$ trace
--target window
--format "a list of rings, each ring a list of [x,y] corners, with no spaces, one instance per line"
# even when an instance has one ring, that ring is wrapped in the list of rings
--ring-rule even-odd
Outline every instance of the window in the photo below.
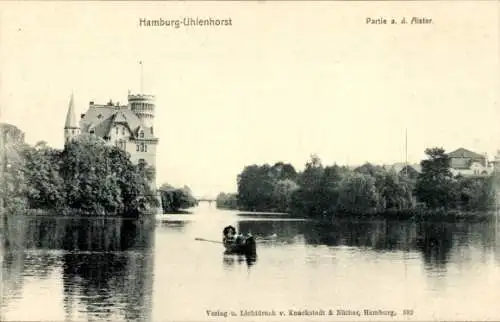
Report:
[[[139,145],[138,143],[136,147],[138,152],[147,152],[147,145],[144,143],[140,143]]]
[[[139,131],[139,136],[140,138],[144,138],[144,131],[142,130]]]
[[[122,135],[125,135],[125,129],[126,128],[122,127]]]
[[[90,130],[90,134],[94,134],[96,132],[93,130],[94,129]]]
[[[117,128],[119,127],[114,128],[116,129],[116,134],[118,134],[119,129]]]
[[[125,150],[126,148],[126,141],[121,139],[119,139],[115,141],[115,145],[119,148]]]
[[[150,128],[151,134],[154,134],[153,129],[153,127]]]

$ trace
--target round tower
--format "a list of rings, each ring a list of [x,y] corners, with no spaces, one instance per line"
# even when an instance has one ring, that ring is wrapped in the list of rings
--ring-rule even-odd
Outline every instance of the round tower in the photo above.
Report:
[[[153,127],[154,123],[155,111],[155,95],[139,94],[129,94],[128,96],[129,108],[142,120],[144,125],[149,128]]]

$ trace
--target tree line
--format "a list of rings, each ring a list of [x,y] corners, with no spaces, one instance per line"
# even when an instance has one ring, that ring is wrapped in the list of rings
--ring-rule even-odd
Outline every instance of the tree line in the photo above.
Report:
[[[411,213],[415,210],[445,213],[454,212],[478,212],[491,210],[495,205],[496,193],[499,182],[496,172],[490,175],[465,177],[460,175],[454,176],[451,171],[449,157],[442,148],[425,149],[427,158],[421,161],[421,172],[413,173],[397,172],[393,169],[368,163],[355,168],[336,165],[324,166],[318,156],[313,155],[307,163],[303,171],[297,172],[292,165],[281,162],[271,165],[267,164],[246,166],[237,178],[237,194],[220,193],[217,199],[217,207],[254,211],[276,211],[305,215],[309,217],[329,219],[333,215],[347,215],[394,214]]]
[[[198,205],[198,201],[193,195],[191,189],[187,186],[180,188],[176,188],[170,185],[171,184],[164,183],[159,188],[161,199],[163,213],[176,213],[180,212],[184,209],[190,208]]]
[[[16,210],[35,209],[71,215],[82,214],[89,216],[112,216],[135,217],[148,212],[159,206],[154,189],[151,184],[155,174],[155,169],[143,162],[136,165],[132,163],[127,153],[117,147],[108,145],[102,140],[90,135],[81,135],[65,145],[64,149],[60,150],[49,147],[44,141],[31,146],[18,141],[13,144],[3,143],[2,150],[2,175],[0,185],[3,207],[8,210]]]

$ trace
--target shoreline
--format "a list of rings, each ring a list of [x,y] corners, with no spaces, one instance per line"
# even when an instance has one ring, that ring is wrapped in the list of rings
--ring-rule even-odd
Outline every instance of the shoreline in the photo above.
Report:
[[[290,219],[300,218],[322,222],[330,222],[339,219],[368,219],[416,221],[442,221],[446,222],[451,221],[459,222],[464,221],[485,221],[495,219],[495,215],[500,216],[500,211],[495,210],[475,211],[469,211],[453,209],[453,210],[410,209],[402,210],[388,210],[380,212],[366,213],[361,214],[357,213],[339,212],[326,212],[322,215],[318,216],[308,217],[290,212],[254,211],[256,212],[234,209],[230,209],[234,211],[241,211],[237,216],[246,217],[277,218]],[[231,210],[225,207],[223,210]]]
[[[413,209],[376,212],[363,214],[342,212],[326,212],[322,215],[309,217],[291,212],[253,211],[247,211],[235,209],[218,209],[222,211],[229,210],[234,211],[238,211],[237,216],[242,218],[249,217],[264,219],[302,219],[326,223],[333,222],[338,219],[347,220],[371,220],[375,219],[380,220],[395,220],[420,222],[425,221],[430,222],[434,221],[447,222],[482,222],[491,220],[495,220],[496,215],[500,218],[500,211],[496,210],[479,211],[447,210]],[[133,220],[155,218],[155,216],[182,215],[192,216],[193,212],[185,210],[165,213],[156,213],[152,212],[138,216],[119,216],[112,214],[97,215],[79,210],[65,210],[61,211],[40,209],[27,209],[20,211],[13,211],[25,217],[43,217],[85,219],[124,219]]]

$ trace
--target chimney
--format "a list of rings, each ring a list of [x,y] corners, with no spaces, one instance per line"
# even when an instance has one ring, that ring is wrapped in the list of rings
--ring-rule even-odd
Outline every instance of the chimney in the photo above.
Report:
[[[89,104],[90,105],[94,105],[94,101],[90,101]]]

